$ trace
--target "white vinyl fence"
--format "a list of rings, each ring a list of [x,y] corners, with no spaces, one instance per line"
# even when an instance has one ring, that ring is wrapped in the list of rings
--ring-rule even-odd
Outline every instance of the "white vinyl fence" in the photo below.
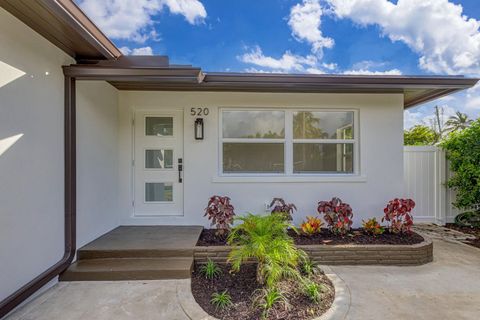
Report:
[[[436,146],[404,146],[404,175],[405,197],[411,198],[416,202],[416,206],[414,210],[414,221],[419,222],[429,222],[442,225],[452,221],[458,212],[451,204],[454,198],[454,193],[445,186],[446,177],[450,174],[448,168],[448,164],[445,157],[445,152]]]

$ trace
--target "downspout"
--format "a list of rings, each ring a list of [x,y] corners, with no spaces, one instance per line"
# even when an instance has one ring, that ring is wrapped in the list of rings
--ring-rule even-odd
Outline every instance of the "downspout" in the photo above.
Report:
[[[46,284],[68,268],[74,258],[76,247],[76,115],[75,78],[69,76],[65,76],[64,120],[64,203],[65,207],[64,214],[65,220],[64,231],[65,235],[64,242],[64,254],[61,260],[2,301],[0,303],[0,318],[2,318],[17,306]]]

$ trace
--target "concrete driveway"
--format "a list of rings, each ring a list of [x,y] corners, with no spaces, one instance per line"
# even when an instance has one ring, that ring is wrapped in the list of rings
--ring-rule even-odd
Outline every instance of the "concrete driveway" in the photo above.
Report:
[[[351,296],[351,302],[346,319],[363,320],[384,319],[480,319],[480,250],[460,244],[438,240],[434,240],[434,262],[423,266],[414,267],[337,266],[331,268],[345,283]],[[189,319],[179,301],[183,299],[176,290],[176,285],[180,282],[173,280],[157,281],[95,282],[79,282],[61,283],[52,288],[12,314],[7,320],[32,319],[38,320],[75,319],[110,319],[114,320],[133,319],[145,319],[178,320]]]

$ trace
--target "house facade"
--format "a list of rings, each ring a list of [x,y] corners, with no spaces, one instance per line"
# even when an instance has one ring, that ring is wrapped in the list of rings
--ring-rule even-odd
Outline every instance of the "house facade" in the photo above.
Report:
[[[171,65],[166,57],[125,57],[88,19],[71,1],[2,1],[0,11],[0,252],[0,305],[3,315],[53,279],[72,261],[75,249],[120,225],[210,225],[203,215],[209,197],[216,194],[230,196],[237,214],[266,212],[272,198],[281,197],[297,206],[294,223],[299,224],[305,216],[315,214],[318,201],[339,197],[353,207],[356,226],[366,217],[381,216],[385,202],[403,194],[403,112],[405,108],[472,86],[477,80],[460,77],[436,77],[305,75],[285,75],[206,73],[196,67]],[[47,18],[56,23],[41,24]]]

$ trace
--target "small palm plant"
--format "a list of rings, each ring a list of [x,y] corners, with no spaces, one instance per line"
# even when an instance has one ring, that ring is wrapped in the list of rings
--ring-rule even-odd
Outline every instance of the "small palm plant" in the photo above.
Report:
[[[214,305],[217,310],[220,309],[222,310],[227,308],[233,304],[231,300],[231,296],[229,295],[227,290],[220,292],[221,293],[216,292],[212,294],[210,302]]]
[[[207,263],[202,265],[200,268],[200,272],[206,277],[204,278],[210,279],[210,280],[217,277],[218,276],[222,273],[222,270],[218,267],[216,263],[210,259],[208,259]]]
[[[274,287],[278,281],[286,277],[299,279],[301,276],[297,269],[299,262],[306,257],[305,253],[295,247],[293,239],[287,233],[287,229],[290,228],[297,230],[283,217],[277,214],[263,215],[265,216],[248,214],[235,220],[243,222],[233,228],[228,238],[228,243],[233,246],[228,258],[234,272],[239,271],[241,265],[246,262],[253,259],[257,262],[257,267],[256,276],[257,282],[270,288]]]

